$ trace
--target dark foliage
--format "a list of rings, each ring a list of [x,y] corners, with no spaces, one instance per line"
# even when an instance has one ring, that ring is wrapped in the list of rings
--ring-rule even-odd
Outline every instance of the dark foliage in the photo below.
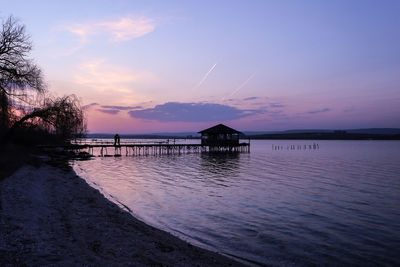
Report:
[[[12,107],[21,101],[26,102],[32,102],[28,92],[45,93],[45,86],[40,68],[34,64],[33,60],[27,57],[32,48],[29,36],[26,34],[24,25],[20,25],[17,20],[11,16],[2,23],[0,35],[0,124],[6,127],[10,124],[10,119],[12,119]]]
[[[46,90],[41,70],[29,57],[32,46],[29,36],[26,34],[24,25],[19,24],[17,20],[11,16],[2,23],[0,35],[0,138],[4,141],[13,141],[19,143],[43,143],[43,141],[54,140],[58,139],[65,140],[74,136],[84,134],[86,129],[83,111],[76,96],[72,95],[59,98],[54,98],[46,97]],[[51,139],[49,135],[55,135]]]
[[[83,111],[76,96],[72,95],[70,96],[65,96],[61,98],[53,99],[47,99],[42,107],[34,109],[33,111],[27,114],[13,124],[9,132],[14,133],[15,129],[21,128],[41,131],[56,135],[64,140],[76,136],[80,136],[85,134],[86,126]]]

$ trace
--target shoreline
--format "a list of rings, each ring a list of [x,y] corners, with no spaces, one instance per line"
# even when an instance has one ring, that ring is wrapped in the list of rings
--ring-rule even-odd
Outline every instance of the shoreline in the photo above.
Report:
[[[0,182],[0,200],[2,204],[0,211],[0,263],[7,265],[80,265],[177,266],[243,266],[243,264],[220,254],[197,247],[182,240],[165,231],[152,227],[137,219],[131,214],[109,200],[75,173],[72,168],[68,171],[47,164],[43,164],[38,168],[26,165],[17,170],[14,174]]]

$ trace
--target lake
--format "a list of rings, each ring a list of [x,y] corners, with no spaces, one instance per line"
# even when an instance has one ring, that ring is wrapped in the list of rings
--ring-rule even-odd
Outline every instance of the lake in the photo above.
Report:
[[[226,154],[191,153],[178,155],[158,155],[119,157],[97,157],[88,161],[76,161],[72,163],[75,171],[112,201],[129,207],[134,216],[151,225],[169,232],[191,243],[253,264],[282,266],[291,265],[400,265],[400,141],[358,141],[256,140],[251,142],[251,153]],[[318,144],[318,149],[308,148],[314,143]],[[184,143],[192,141],[179,140]]]

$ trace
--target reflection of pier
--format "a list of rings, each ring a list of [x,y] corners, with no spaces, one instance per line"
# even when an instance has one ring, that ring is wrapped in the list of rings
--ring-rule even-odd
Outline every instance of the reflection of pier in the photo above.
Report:
[[[99,149],[99,156],[121,156],[123,153],[127,156],[152,155],[168,155],[172,154],[195,153],[234,153],[243,152],[250,153],[250,143],[240,143],[235,145],[223,146],[211,146],[199,144],[167,144],[163,143],[143,144],[127,144],[115,145],[107,143],[103,144],[97,143],[95,144],[75,144],[60,146],[43,146],[43,148],[60,148],[66,150],[73,150],[78,151],[87,150],[88,154],[94,155],[94,150],[95,148]]]

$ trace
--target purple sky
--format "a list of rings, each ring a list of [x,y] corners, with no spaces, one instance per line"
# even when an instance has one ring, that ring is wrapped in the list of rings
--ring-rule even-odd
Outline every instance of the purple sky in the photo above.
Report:
[[[14,16],[26,25],[34,44],[33,57],[43,69],[51,91],[58,96],[75,93],[86,107],[90,132],[131,133],[178,131],[196,131],[222,122],[243,131],[256,130],[276,130],[314,128],[325,129],[382,127],[400,127],[400,1],[200,1],[5,1],[1,0],[0,17]]]

